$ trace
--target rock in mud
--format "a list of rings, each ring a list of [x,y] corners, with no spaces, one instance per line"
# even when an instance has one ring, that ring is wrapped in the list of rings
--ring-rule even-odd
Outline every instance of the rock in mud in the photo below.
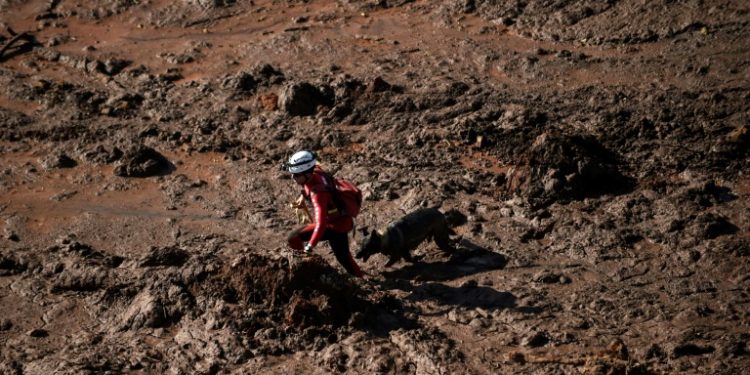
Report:
[[[11,321],[8,319],[1,319],[0,322],[0,331],[6,331],[11,329],[13,325]]]
[[[41,338],[46,337],[49,335],[48,331],[44,329],[37,328],[29,331],[27,333],[28,336],[36,338]]]
[[[685,356],[694,356],[712,353],[716,350],[712,345],[703,345],[692,343],[683,343],[674,346],[671,351],[671,358],[677,358]]]
[[[72,168],[76,166],[77,162],[65,154],[63,153],[56,153],[48,156],[41,160],[41,164],[44,168],[49,169],[68,168]]]
[[[133,300],[120,319],[121,322],[119,326],[119,330],[136,330],[142,328],[150,328],[169,327],[174,323],[179,321],[184,314],[192,309],[192,299],[187,291],[179,285],[170,283],[165,281],[157,281],[139,293]]]
[[[234,0],[189,0],[188,3],[192,3],[196,4],[206,10],[223,7],[231,5],[237,1]]]
[[[100,289],[104,284],[107,277],[107,272],[97,267],[85,267],[81,268],[68,268],[59,274],[51,289],[52,293],[59,293],[64,291],[83,292],[91,292]]]
[[[539,331],[531,334],[531,335],[524,337],[521,341],[521,345],[525,347],[534,348],[543,346],[550,342],[550,337],[548,333],[543,331]]]
[[[7,276],[16,274],[24,272],[27,268],[28,264],[23,260],[16,257],[12,255],[0,254],[0,276]]]
[[[140,262],[140,266],[144,267],[167,266],[181,266],[189,259],[189,253],[182,249],[172,246],[170,247],[166,247],[160,248],[152,247],[149,252]]]
[[[6,234],[5,238],[10,241],[17,242],[21,241],[20,240],[20,238],[17,233],[11,231],[7,232],[6,230]]]
[[[371,81],[367,86],[364,92],[370,93],[374,93],[383,92],[391,90],[393,86],[381,77],[377,77]]]
[[[521,190],[532,205],[545,206],[555,201],[566,201],[598,196],[602,194],[624,192],[632,185],[632,181],[620,173],[617,167],[618,156],[606,149],[594,137],[578,135],[569,135],[553,132],[546,132],[536,138],[528,152],[528,169],[518,171],[519,174],[508,176],[513,181],[509,187],[514,190]]]
[[[701,239],[714,239],[723,235],[730,235],[735,233],[740,229],[730,222],[725,217],[709,213],[710,214],[703,214],[698,216],[693,223],[691,232],[694,233],[693,238]]]
[[[161,154],[155,150],[146,146],[142,146],[131,150],[125,154],[114,170],[114,175],[122,177],[148,177],[163,174],[169,172],[173,165]]]
[[[427,329],[423,330],[413,330],[407,331],[401,330],[395,331],[390,333],[390,339],[396,346],[416,367],[416,373],[421,374],[430,374],[451,373],[446,363],[453,363],[462,361],[462,355],[460,351],[455,350],[455,344],[442,333],[434,329]]]
[[[259,83],[253,76],[250,72],[241,72],[236,74],[225,79],[221,84],[223,88],[231,92],[236,95],[252,93],[257,87]]]
[[[542,270],[533,276],[532,279],[537,282],[548,284],[561,283],[569,283],[571,279],[561,274],[545,270]]]
[[[110,148],[102,145],[98,145],[93,149],[83,152],[83,158],[88,161],[93,163],[104,164],[110,164],[120,159],[124,154],[120,149],[114,146]]]
[[[103,62],[102,73],[107,75],[112,76],[119,74],[122,70],[129,66],[132,62],[128,60],[120,59],[108,59]]]
[[[258,81],[258,86],[270,86],[280,84],[284,82],[286,78],[282,72],[269,64],[262,64],[253,68],[252,74],[254,78]]]
[[[307,82],[291,83],[285,86],[279,96],[279,108],[293,116],[308,116],[313,115],[318,111],[318,106],[323,105],[330,106],[332,99],[329,95],[324,94],[321,89]]]

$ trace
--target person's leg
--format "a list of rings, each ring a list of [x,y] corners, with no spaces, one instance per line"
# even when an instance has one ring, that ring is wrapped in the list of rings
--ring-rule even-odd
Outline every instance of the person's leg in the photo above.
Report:
[[[315,228],[315,224],[308,224],[298,228],[290,232],[287,240],[289,245],[292,249],[302,251],[304,246],[304,242],[310,239]]]
[[[348,235],[345,231],[344,233],[327,230],[326,235],[330,246],[337,260],[346,270],[350,274],[358,277],[362,277],[363,273],[351,255],[349,248],[349,242]]]

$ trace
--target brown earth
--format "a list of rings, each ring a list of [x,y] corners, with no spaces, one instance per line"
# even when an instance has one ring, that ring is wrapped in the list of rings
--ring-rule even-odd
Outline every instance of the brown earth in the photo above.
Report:
[[[738,1],[440,1],[378,0],[304,1],[158,0],[36,1],[0,0],[0,225],[0,374],[191,373],[604,374],[738,374],[750,367],[750,216],[750,160],[750,6]],[[458,252],[449,256],[427,242],[416,250],[422,261],[384,268],[385,257],[375,256],[361,266],[369,275],[361,280],[347,276],[324,245],[305,258],[285,247],[286,233],[297,225],[295,213],[286,207],[298,192],[279,164],[302,147],[317,151],[325,167],[361,186],[366,198],[358,227],[378,228],[419,207],[436,206],[456,218]]]

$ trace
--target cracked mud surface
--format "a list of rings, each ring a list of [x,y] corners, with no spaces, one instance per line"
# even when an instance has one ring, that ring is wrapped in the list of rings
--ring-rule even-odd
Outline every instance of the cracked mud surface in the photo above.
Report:
[[[0,374],[191,373],[604,374],[738,374],[750,366],[750,217],[750,151],[750,6],[736,1],[355,1],[0,1],[0,49],[24,31],[34,38],[15,40],[0,57]],[[466,218],[454,228],[459,251],[449,257],[428,242],[416,250],[422,261],[384,268],[385,257],[375,256],[361,266],[369,275],[362,281],[347,276],[324,245],[311,257],[301,257],[285,247],[286,233],[298,224],[288,205],[298,192],[279,164],[300,147],[316,150],[325,166],[361,186],[366,200],[357,227],[380,228],[418,207],[437,206]]]

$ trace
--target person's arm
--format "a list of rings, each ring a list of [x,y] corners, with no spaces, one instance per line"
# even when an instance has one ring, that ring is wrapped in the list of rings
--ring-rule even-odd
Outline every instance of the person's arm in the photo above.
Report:
[[[327,220],[327,210],[328,204],[331,198],[329,192],[320,192],[318,193],[312,193],[311,196],[312,203],[315,209],[315,228],[311,237],[308,243],[310,249],[314,248],[320,240],[326,230]]]

